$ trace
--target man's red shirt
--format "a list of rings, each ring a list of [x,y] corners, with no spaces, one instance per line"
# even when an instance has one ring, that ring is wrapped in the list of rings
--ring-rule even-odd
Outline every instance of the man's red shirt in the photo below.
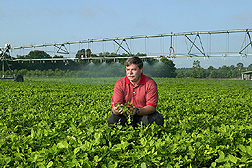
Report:
[[[142,74],[141,77],[140,82],[136,85],[131,84],[130,81],[127,76],[124,77],[120,79],[115,83],[114,92],[111,100],[111,104],[118,104],[116,103],[123,104],[127,102],[128,102],[138,108],[141,108],[145,106],[150,105],[154,107],[156,107],[158,102],[158,94],[157,85],[155,81],[153,79]]]

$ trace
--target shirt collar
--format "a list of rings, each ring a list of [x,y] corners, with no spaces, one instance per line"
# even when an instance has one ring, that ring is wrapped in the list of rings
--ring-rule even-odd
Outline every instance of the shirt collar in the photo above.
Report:
[[[138,85],[145,84],[145,80],[146,76],[142,74],[141,73],[141,78],[138,84]],[[126,75],[125,82],[126,84],[130,84],[130,81]]]

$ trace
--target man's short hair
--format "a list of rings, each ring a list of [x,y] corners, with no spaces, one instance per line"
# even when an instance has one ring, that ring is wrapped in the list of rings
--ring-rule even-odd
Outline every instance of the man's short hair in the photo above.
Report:
[[[144,68],[143,67],[143,63],[141,59],[139,57],[135,56],[133,57],[131,57],[126,60],[125,65],[126,67],[131,65],[132,64],[136,64],[139,68],[140,69]]]

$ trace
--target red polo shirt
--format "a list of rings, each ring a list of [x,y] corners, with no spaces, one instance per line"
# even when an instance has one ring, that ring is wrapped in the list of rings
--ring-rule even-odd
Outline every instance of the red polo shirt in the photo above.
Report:
[[[113,95],[111,100],[111,104],[113,103],[118,104],[116,103],[123,104],[127,102],[128,102],[138,108],[140,108],[149,105],[156,107],[158,102],[158,94],[157,85],[155,81],[153,79],[142,74],[141,77],[140,82],[135,86],[129,82],[131,81],[126,76],[118,80],[115,84]]]

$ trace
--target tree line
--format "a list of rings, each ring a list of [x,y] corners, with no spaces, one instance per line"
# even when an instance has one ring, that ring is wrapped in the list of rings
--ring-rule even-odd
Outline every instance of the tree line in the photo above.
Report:
[[[124,62],[128,58],[115,60],[111,59],[106,60],[106,62],[101,62],[103,57],[128,57],[129,55],[124,53],[120,55],[115,53],[104,52],[97,55],[92,53],[90,49],[81,49],[76,53],[75,57],[78,58],[101,57],[101,60],[97,59],[91,61],[89,60],[80,60],[76,61],[70,60],[64,62],[62,61],[31,61],[17,62],[15,61],[11,62],[11,68],[14,74],[20,74],[26,76],[49,76],[72,77],[119,77],[125,75],[125,71]],[[206,69],[202,68],[199,60],[194,61],[192,68],[175,68],[173,61],[164,57],[160,59],[149,58],[144,60],[144,74],[154,77],[187,78],[241,78],[241,72],[248,71],[252,70],[252,63],[248,67],[244,67],[242,63],[238,63],[235,67],[234,65],[228,66],[225,65],[221,67],[217,68],[210,66]],[[52,57],[44,51],[36,50],[30,52],[26,55],[17,55],[17,59],[33,59],[56,58],[63,58],[63,56],[56,55]],[[137,53],[137,54],[129,56],[146,56],[146,54]],[[11,74],[11,70],[5,68],[6,74]],[[15,57],[10,59],[16,59]]]
[[[84,59],[61,61],[43,61],[43,59],[48,58],[63,58],[63,56],[56,56],[52,57],[48,54],[46,52],[37,50],[28,52],[29,54],[22,56],[17,54],[17,59],[28,59],[27,61],[15,61],[11,62],[14,74],[18,74],[26,76],[53,76],[76,77],[117,77],[125,75],[125,68],[124,64],[128,56],[147,56],[144,54],[138,53],[134,55],[110,53],[108,52],[96,54],[92,54],[90,49],[80,49],[76,54],[75,58],[86,58],[99,57],[102,59]],[[150,76],[159,77],[169,77],[173,78],[176,77],[176,70],[175,65],[172,61],[165,58],[161,58],[160,60],[152,58],[148,58],[143,60],[148,67],[145,72]],[[125,57],[125,59],[108,59],[104,60],[103,57]],[[11,73],[11,70],[6,69],[6,74]],[[37,61],[29,60],[30,59],[42,59]]]
[[[241,73],[247,71],[252,71],[252,65],[251,63],[248,67],[244,67],[243,63],[237,63],[237,65],[236,66],[232,65],[230,66],[222,65],[224,66],[217,68],[212,67],[214,66],[210,66],[206,69],[205,69],[200,66],[200,62],[201,61],[197,60],[193,62],[193,64],[192,68],[181,68],[176,70],[177,78],[183,78],[187,77],[196,78],[241,78]]]

